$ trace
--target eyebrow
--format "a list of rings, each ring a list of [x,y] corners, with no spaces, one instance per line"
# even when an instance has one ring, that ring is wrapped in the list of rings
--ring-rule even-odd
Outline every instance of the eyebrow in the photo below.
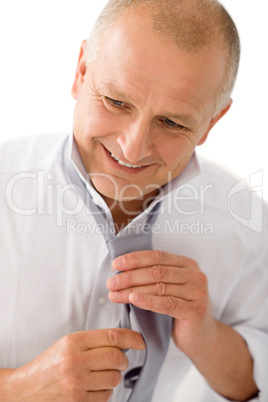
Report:
[[[128,94],[124,93],[116,86],[113,83],[109,82],[105,82],[104,80],[103,84],[105,87],[105,89],[112,92],[114,97],[114,95],[124,99],[130,98],[130,96]]]
[[[168,112],[164,112],[161,116],[172,119],[177,120],[178,120],[182,123],[189,126],[195,127],[198,125],[198,121],[193,115],[187,114],[176,114]],[[129,100],[127,99],[131,98],[128,94],[124,93],[116,86],[112,83],[103,81],[103,84],[107,90],[112,92],[113,96],[119,97],[120,99],[124,99]]]
[[[198,121],[197,120],[194,116],[187,114],[177,114],[167,113],[167,117],[168,115],[171,119],[178,120],[184,124],[188,126],[196,127],[198,125]]]

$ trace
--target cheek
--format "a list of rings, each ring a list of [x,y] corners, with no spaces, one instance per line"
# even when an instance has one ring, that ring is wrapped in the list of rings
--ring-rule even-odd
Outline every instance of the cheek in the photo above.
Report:
[[[81,101],[77,101],[74,113],[74,129],[77,134],[77,136],[82,137],[85,139],[101,137],[114,133],[117,129],[117,125],[115,120],[108,112],[101,102],[92,100],[88,103]]]
[[[177,168],[181,163],[189,160],[194,151],[194,147],[192,143],[185,137],[179,138],[166,138],[164,142],[163,140],[159,149],[159,153],[161,157],[165,162],[168,168],[172,170]]]

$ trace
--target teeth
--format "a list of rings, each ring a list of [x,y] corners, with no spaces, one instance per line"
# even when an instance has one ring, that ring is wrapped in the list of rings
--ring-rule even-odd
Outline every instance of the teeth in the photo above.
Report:
[[[143,166],[135,165],[128,164],[124,162],[119,159],[114,155],[111,153],[112,158],[116,160],[120,165],[125,166],[129,168],[133,168],[135,169],[140,168]]]

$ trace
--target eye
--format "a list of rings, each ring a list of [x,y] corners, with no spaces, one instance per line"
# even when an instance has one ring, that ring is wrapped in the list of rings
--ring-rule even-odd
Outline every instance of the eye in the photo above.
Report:
[[[186,127],[183,126],[167,118],[160,118],[159,120],[167,127],[173,129],[182,130],[186,130]]]
[[[107,97],[105,97],[105,98],[110,105],[117,108],[121,108],[121,107],[125,106],[125,103],[121,101],[117,100]]]

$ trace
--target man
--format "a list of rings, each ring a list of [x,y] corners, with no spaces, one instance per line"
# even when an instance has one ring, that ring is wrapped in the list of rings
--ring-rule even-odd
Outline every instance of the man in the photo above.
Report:
[[[267,250],[265,246],[268,225],[262,222],[262,231],[254,230],[259,221],[260,208],[249,227],[234,219],[234,210],[245,214],[249,195],[231,197],[235,181],[216,168],[201,161],[201,175],[194,151],[197,145],[203,144],[212,128],[231,106],[230,96],[237,73],[239,58],[239,39],[233,22],[219,3],[213,0],[180,0],[138,1],[114,0],[107,4],[88,42],[82,42],[72,94],[76,101],[73,128],[70,138],[62,134],[29,139],[1,146],[1,223],[1,316],[1,398],[6,401],[126,401],[130,391],[124,388],[121,373],[144,360],[145,346],[142,336],[136,331],[117,328],[122,303],[130,303],[143,309],[170,316],[173,320],[172,339],[167,357],[160,374],[153,401],[172,400],[174,390],[193,363],[214,391],[224,399],[243,401],[253,398],[267,402],[268,392],[266,381],[268,331],[267,324]],[[161,198],[161,208],[153,238],[154,250],[141,251],[121,256],[113,261],[111,268],[122,272],[115,276],[110,269],[110,258],[104,236],[96,224],[93,212],[88,205],[88,197],[102,211],[107,223],[122,237],[129,232],[142,233],[155,201]]]

